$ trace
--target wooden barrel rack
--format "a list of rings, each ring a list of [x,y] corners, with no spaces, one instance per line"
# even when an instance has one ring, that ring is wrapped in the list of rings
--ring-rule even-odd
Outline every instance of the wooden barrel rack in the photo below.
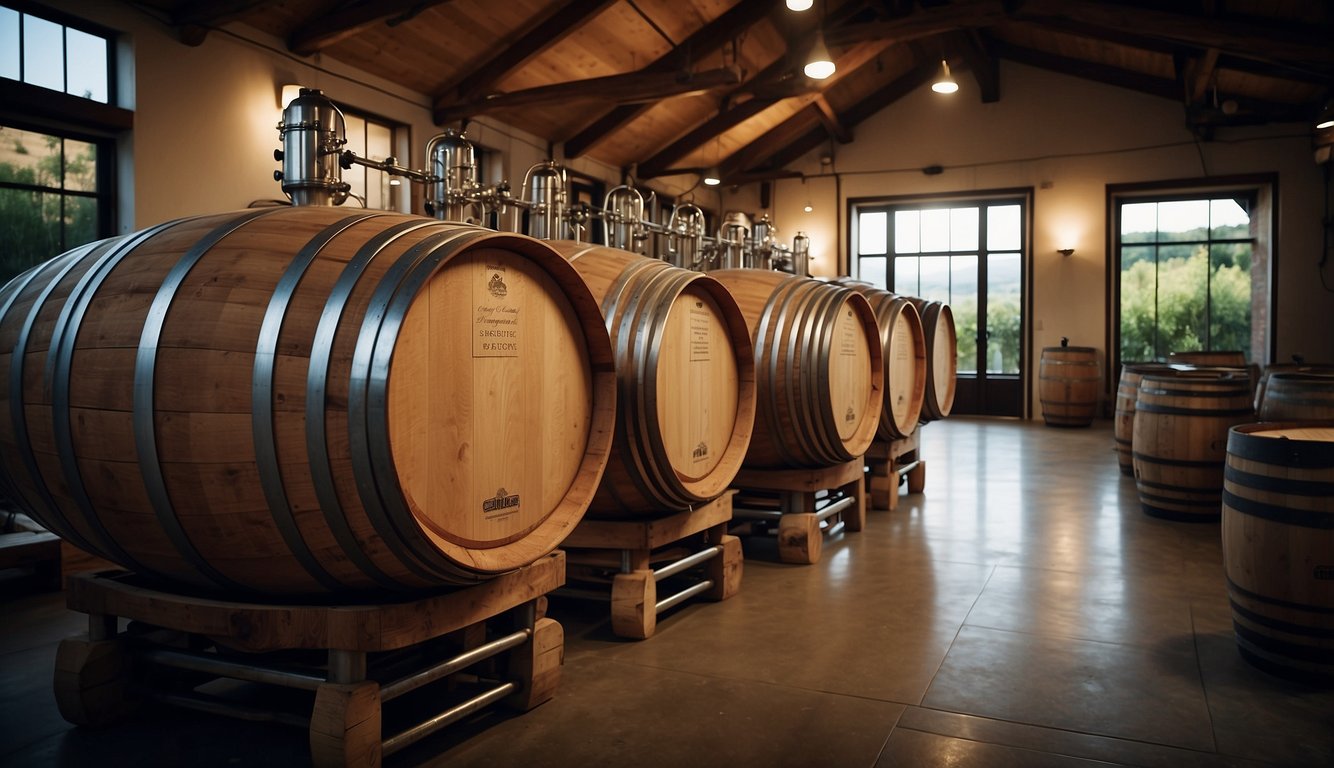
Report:
[[[735,492],[729,490],[717,499],[666,517],[639,517],[617,520],[585,518],[563,543],[569,563],[567,579],[581,585],[562,588],[556,596],[610,601],[611,629],[618,637],[640,640],[653,636],[660,615],[696,596],[713,601],[726,600],[738,592],[744,567],[741,540],[727,531],[733,515],[732,498]],[[659,599],[659,583],[684,583],[678,591]]]
[[[890,441],[875,440],[864,456],[867,470],[866,483],[872,508],[894,511],[899,503],[899,486],[906,484],[907,492],[911,494],[923,492],[925,484],[926,461],[920,457],[920,434],[922,425],[917,430],[906,438]]]
[[[143,698],[211,713],[285,723],[307,729],[314,766],[380,766],[382,759],[482,709],[499,703],[524,712],[553,697],[559,682],[565,635],[560,623],[540,615],[545,594],[564,584],[565,556],[558,550],[522,568],[474,586],[404,602],[345,605],[309,605],[241,603],[157,591],[124,572],[85,573],[71,579],[68,606],[89,616],[89,633],[64,640],[57,650],[54,690],[61,715],[76,725],[107,725],[130,715]],[[454,701],[472,691],[446,691],[439,698],[450,706],[428,720],[385,738],[381,728],[382,704],[418,688],[451,679],[466,669],[490,687],[463,701]],[[195,692],[197,687],[218,677],[305,690],[315,694],[309,714],[245,707]],[[251,661],[233,651],[220,655],[214,645],[255,653],[302,651],[327,654],[323,675],[310,672],[310,666]],[[188,636],[188,645],[150,642],[148,634],[118,631],[120,617]],[[405,674],[386,666],[405,650],[421,650],[421,664]],[[458,655],[438,659],[445,645]],[[169,669],[174,675],[144,673]],[[382,683],[377,678],[398,675]]]
[[[840,531],[859,532],[865,525],[866,503],[864,455],[831,467],[813,469],[758,470],[742,469],[733,484],[739,491],[733,510],[734,532],[753,533],[776,532],[779,560],[786,563],[813,564],[820,560],[824,536]]]

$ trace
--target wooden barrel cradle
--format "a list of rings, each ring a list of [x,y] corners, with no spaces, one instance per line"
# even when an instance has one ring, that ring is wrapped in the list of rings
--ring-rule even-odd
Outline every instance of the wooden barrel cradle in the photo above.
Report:
[[[843,278],[838,284],[851,288],[864,296],[875,311],[881,337],[884,363],[884,402],[877,437],[887,441],[905,438],[912,434],[920,420],[927,382],[926,342],[920,316],[914,304],[905,297],[877,288],[870,284]]]
[[[1281,372],[1267,375],[1264,392],[1257,395],[1258,414],[1260,421],[1334,421],[1334,373],[1285,373]]]
[[[1249,382],[1245,377],[1227,373],[1178,371],[1171,375],[1144,375],[1139,386],[1133,428],[1133,468],[1142,507],[1148,515],[1186,521],[1213,521],[1218,519],[1223,481],[1223,468],[1228,429],[1232,426],[1253,420]]]
[[[1263,415],[1260,415],[1269,379],[1273,376],[1279,374],[1312,374],[1326,376],[1334,376],[1334,364],[1279,363],[1266,365],[1257,379],[1254,405],[1260,419],[1265,420]]]
[[[1098,395],[1101,384],[1101,369],[1096,349],[1089,347],[1060,346],[1043,348],[1040,361],[1039,394],[1045,424],[1052,426],[1083,427],[1091,425],[1096,414]]]
[[[740,469],[750,442],[756,412],[754,354],[746,321],[731,294],[712,277],[622,250],[566,241],[548,242],[571,262],[599,301],[614,349],[618,381],[618,417],[611,459],[588,514],[600,516],[650,515],[682,510],[711,500],[725,492]]]
[[[948,304],[909,296],[921,316],[927,351],[927,378],[921,420],[925,422],[942,419],[950,415],[955,397],[957,369],[957,337],[952,312]]]
[[[755,356],[757,411],[754,433],[743,465],[755,469],[832,466],[862,457],[876,434],[883,405],[882,347],[874,313],[865,298],[848,288],[770,270],[735,269],[709,272],[733,294],[750,330]]]
[[[1246,368],[1245,352],[1238,350],[1197,350],[1172,352],[1168,353],[1168,363],[1212,367],[1233,367]]]
[[[10,483],[34,517],[72,542],[134,571],[175,584],[272,595],[404,591],[470,583],[531,563],[558,545],[583,515],[606,465],[615,417],[615,378],[610,344],[595,299],[569,263],[540,241],[415,216],[286,206],[186,219],[72,251],[6,287],[0,309],[0,368],[9,372],[0,421],[0,455]]]
[[[1334,421],[1317,422],[1282,422],[1240,425],[1229,431],[1222,511],[1222,547],[1236,641],[1242,656],[1263,669],[1307,682],[1334,684]]]
[[[1168,374],[1171,370],[1166,364],[1158,363],[1123,364],[1115,402],[1114,421],[1114,438],[1119,466],[1122,473],[1133,477],[1133,424],[1139,384],[1144,375],[1155,374]]]

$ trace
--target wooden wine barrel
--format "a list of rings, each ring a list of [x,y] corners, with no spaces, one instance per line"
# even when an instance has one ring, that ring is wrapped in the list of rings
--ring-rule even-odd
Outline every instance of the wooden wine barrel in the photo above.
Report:
[[[1334,375],[1334,364],[1279,363],[1266,366],[1257,378],[1254,404],[1258,415],[1260,413],[1269,379],[1272,375],[1291,373],[1323,375],[1327,376]]]
[[[1297,423],[1285,422],[1240,425],[1229,430],[1222,512],[1222,546],[1236,641],[1242,656],[1263,669],[1307,682],[1334,684],[1334,421]]]
[[[1244,352],[1239,350],[1213,351],[1198,351],[1190,351],[1170,352],[1168,356],[1169,363],[1205,366],[1238,367],[1243,368],[1247,365]]]
[[[1142,507],[1149,515],[1187,521],[1213,521],[1219,516],[1228,428],[1253,420],[1249,383],[1244,377],[1223,373],[1177,371],[1174,375],[1144,375],[1139,385],[1133,427],[1133,468]]]
[[[1144,375],[1153,374],[1170,374],[1171,369],[1165,364],[1159,363],[1123,364],[1115,402],[1114,429],[1114,440],[1120,469],[1123,474],[1133,477],[1133,424],[1139,384]]]
[[[1091,425],[1096,415],[1098,395],[1101,384],[1101,367],[1097,357],[1097,350],[1090,347],[1061,346],[1043,348],[1040,360],[1039,392],[1044,421],[1049,426],[1084,427]]]
[[[757,410],[754,433],[744,463],[749,468],[815,467],[832,466],[863,456],[876,433],[883,404],[882,348],[875,316],[867,300],[849,288],[774,271],[739,269],[709,272],[733,294],[749,327],[755,351]]]
[[[280,207],[180,220],[82,248],[55,259],[5,288],[0,310],[0,365],[9,373],[0,422],[0,459],[32,516],[71,542],[135,571],[170,582],[246,593],[301,594],[420,589],[469,583],[530,563],[558,545],[584,514],[608,460],[615,418],[615,378],[611,348],[596,301],[572,266],[541,241],[413,216],[320,207]]]
[[[909,296],[921,315],[927,350],[927,380],[922,411],[922,422],[944,419],[950,414],[955,397],[957,366],[957,335],[951,309],[948,304]]]
[[[599,301],[613,345],[618,379],[618,417],[611,459],[588,514],[602,516],[659,515],[712,500],[726,491],[740,469],[750,442],[756,413],[754,354],[746,321],[731,294],[711,276],[614,248],[564,241],[547,243],[569,259]]]
[[[925,396],[927,370],[925,338],[920,316],[914,304],[905,298],[863,282],[843,279],[836,282],[862,294],[870,303],[876,315],[881,337],[885,376],[884,401],[877,437],[889,441],[909,437],[919,422]]]
[[[1263,395],[1258,395],[1258,416],[1260,421],[1334,421],[1334,373],[1273,373],[1267,377]]]

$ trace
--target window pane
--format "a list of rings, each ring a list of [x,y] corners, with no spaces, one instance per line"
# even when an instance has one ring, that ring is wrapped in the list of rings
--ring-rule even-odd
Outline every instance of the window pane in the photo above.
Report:
[[[949,256],[934,256],[932,257],[921,257],[919,266],[920,270],[918,296],[922,298],[949,303],[950,261]]]
[[[1156,293],[1157,272],[1154,246],[1123,247],[1121,253],[1122,264],[1120,280],[1120,332],[1121,344],[1120,357],[1123,362],[1150,362],[1156,359],[1156,332],[1157,316]]]
[[[0,77],[17,80],[21,77],[19,57],[19,12],[6,8],[0,8]]]
[[[1123,243],[1133,243],[1152,242],[1156,240],[1158,203],[1132,203],[1122,205],[1120,210],[1121,214],[1121,238]]]
[[[858,254],[885,254],[887,249],[887,229],[888,217],[885,211],[860,213],[858,219]]]
[[[1210,217],[1211,237],[1218,239],[1227,239],[1250,238],[1250,215],[1242,205],[1248,201],[1233,199],[1219,199],[1210,201]]]
[[[978,249],[979,231],[979,209],[974,207],[950,209],[950,250],[956,251],[974,251]]]
[[[1218,244],[1211,248],[1210,300],[1209,304],[1210,322],[1209,349],[1251,351],[1251,308],[1252,304],[1251,249],[1250,244]]]
[[[986,369],[988,373],[1011,374],[1017,375],[1019,370],[1020,325],[1021,309],[1021,255],[1017,253],[993,253],[988,256]]]
[[[64,189],[68,190],[92,192],[96,191],[97,164],[96,145],[66,138],[65,145]]]
[[[947,251],[949,247],[950,230],[949,225],[949,209],[934,209],[921,211],[921,248],[923,252],[934,252]]]
[[[910,256],[912,257],[897,257],[894,261],[894,282],[890,289],[896,293],[906,295],[921,296],[919,279],[920,257]]]
[[[354,152],[357,156],[364,157],[366,149],[365,145],[366,125],[365,120],[352,114],[345,114],[345,122],[347,143],[344,148]],[[350,193],[360,204],[365,205],[367,196],[366,181],[367,176],[365,166],[356,165],[344,172],[343,179],[350,185]]]
[[[24,79],[27,83],[64,92],[63,38],[61,25],[24,14],[23,21],[23,37]]]
[[[918,211],[896,211],[895,216],[895,253],[920,253],[920,216]]]
[[[1207,323],[1205,299],[1208,270],[1207,247],[1199,245],[1170,245],[1160,247],[1157,281],[1158,293],[1157,309],[1158,323],[1156,354],[1164,360],[1169,352],[1202,350],[1207,348],[1205,336]]]
[[[91,99],[103,103],[108,102],[107,41],[103,38],[74,29],[66,28],[66,40],[67,44],[66,61],[68,72],[66,92],[73,95]]]
[[[95,198],[76,196],[66,196],[65,203],[64,236],[63,249],[68,250],[98,239],[97,202]]]
[[[978,328],[978,304],[977,287],[978,257],[974,255],[951,257],[951,285],[948,299],[956,326],[957,340],[957,364],[959,373],[974,373],[978,371],[977,348]]]
[[[886,280],[887,258],[882,256],[873,257],[863,257],[858,260],[859,273],[858,278],[863,281],[871,283],[884,289],[887,284]]]
[[[5,246],[0,252],[0,282],[5,282],[30,267],[60,254],[60,195],[0,187],[0,231],[4,232]]]
[[[1190,200],[1164,202],[1160,203],[1158,214],[1159,240],[1166,241],[1203,240],[1207,238],[1209,223],[1209,202],[1205,200]]]
[[[56,188],[60,187],[60,139],[54,136],[7,127],[0,127],[0,182],[11,182]]]
[[[1019,250],[1021,241],[1021,228],[1020,205],[1008,205],[1006,206],[989,206],[987,210],[987,249],[991,251]]]

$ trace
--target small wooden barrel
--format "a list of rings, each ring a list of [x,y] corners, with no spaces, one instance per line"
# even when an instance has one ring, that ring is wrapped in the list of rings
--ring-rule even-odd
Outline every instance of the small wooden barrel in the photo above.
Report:
[[[1039,393],[1044,420],[1048,426],[1083,427],[1091,425],[1096,415],[1098,395],[1101,383],[1101,368],[1094,347],[1044,347],[1040,361]]]
[[[1127,476],[1133,476],[1133,424],[1139,384],[1144,375],[1155,374],[1170,374],[1171,369],[1165,364],[1159,363],[1123,364],[1115,402],[1114,438],[1120,470]]]
[[[1247,365],[1244,352],[1237,350],[1228,350],[1224,351],[1192,351],[1170,352],[1168,356],[1168,364],[1182,364],[1200,366],[1238,367],[1243,368]]]
[[[556,547],[581,519],[605,470],[614,429],[616,390],[611,348],[596,301],[573,267],[541,241],[416,216],[320,207],[279,207],[184,219],[75,250],[12,282],[0,296],[0,365],[10,372],[0,424],[0,457],[12,486],[34,517],[71,542],[132,570],[170,582],[244,593],[296,594],[403,591],[470,583],[531,563]]]
[[[884,359],[885,397],[877,438],[888,441],[905,438],[911,435],[919,422],[924,401],[927,375],[926,344],[921,319],[915,305],[909,299],[861,282],[840,279],[839,284],[849,287],[866,297],[875,311],[880,331]]]
[[[1257,378],[1254,404],[1258,415],[1260,412],[1269,378],[1275,374],[1292,373],[1326,375],[1334,375],[1334,364],[1277,363],[1266,366]]]
[[[757,410],[754,432],[744,465],[751,468],[814,467],[833,466],[862,456],[876,434],[883,405],[883,353],[874,312],[865,298],[849,288],[774,271],[739,269],[709,272],[733,294],[749,327],[755,351]]]
[[[1263,669],[1308,682],[1334,684],[1334,421],[1297,423],[1283,422],[1240,425],[1229,430],[1222,512],[1222,546],[1236,641],[1242,656]]]
[[[955,397],[957,366],[957,341],[955,325],[950,307],[946,303],[913,297],[908,297],[918,310],[921,317],[927,349],[927,378],[922,413],[922,422],[944,419],[950,414]]]
[[[1258,418],[1262,421],[1334,421],[1334,373],[1309,373],[1274,373],[1267,376],[1264,392],[1257,395]]]
[[[1142,507],[1150,515],[1185,521],[1213,521],[1219,517],[1227,434],[1229,427],[1253,420],[1249,382],[1243,376],[1221,373],[1179,371],[1174,375],[1144,375],[1140,381],[1133,424],[1133,468]]]
[[[754,354],[746,322],[731,294],[712,277],[618,249],[566,241],[548,243],[572,262],[601,305],[616,357],[619,414],[611,459],[588,514],[600,516],[652,515],[681,510],[712,500],[726,491],[740,469],[750,442],[755,416]]]

